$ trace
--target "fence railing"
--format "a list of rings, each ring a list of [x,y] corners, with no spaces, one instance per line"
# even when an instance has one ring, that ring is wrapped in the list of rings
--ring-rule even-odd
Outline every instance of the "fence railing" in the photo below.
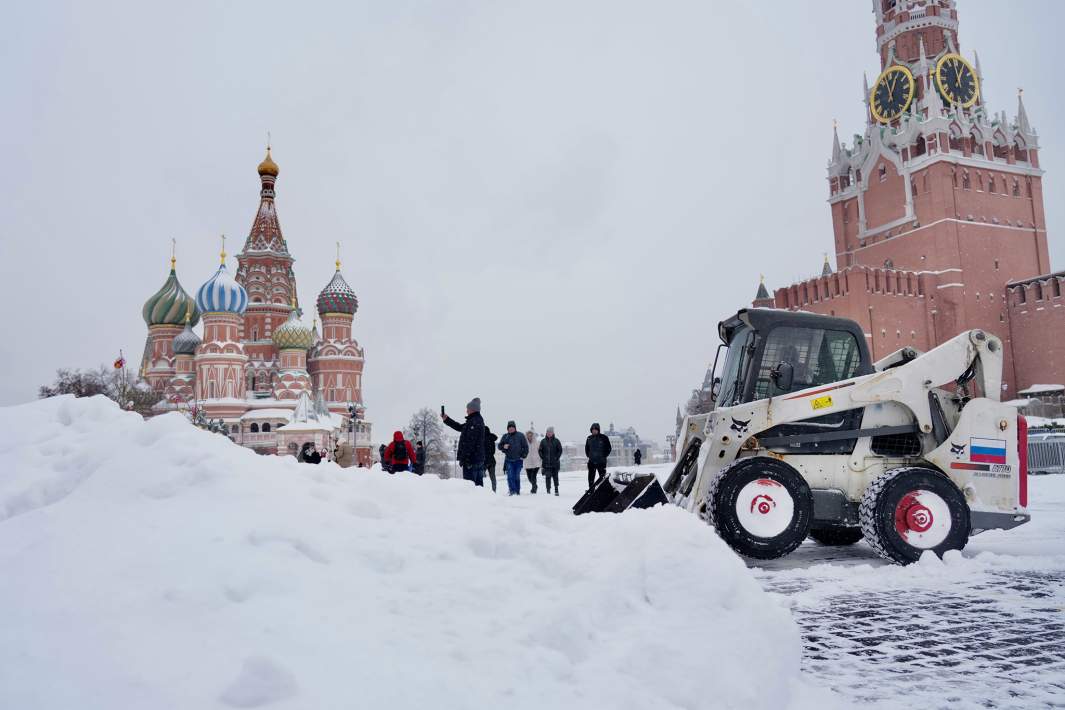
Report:
[[[1028,471],[1033,474],[1048,473],[1054,473],[1065,474],[1065,439],[1058,438],[1046,440],[1030,440],[1028,444]]]

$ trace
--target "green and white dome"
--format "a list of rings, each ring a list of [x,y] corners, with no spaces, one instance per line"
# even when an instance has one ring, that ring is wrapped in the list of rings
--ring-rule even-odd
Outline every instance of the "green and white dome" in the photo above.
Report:
[[[176,271],[172,263],[168,278],[160,289],[144,303],[142,315],[146,324],[150,327],[156,325],[183,325],[186,320],[186,314],[191,308],[191,324],[195,325],[199,320],[200,312],[194,300],[181,286],[176,275]]]

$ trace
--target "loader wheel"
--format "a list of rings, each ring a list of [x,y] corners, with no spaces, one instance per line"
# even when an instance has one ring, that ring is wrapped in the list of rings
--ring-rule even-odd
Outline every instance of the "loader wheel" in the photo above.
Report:
[[[960,550],[967,544],[970,528],[970,512],[963,495],[954,483],[941,473],[933,469],[918,467],[906,467],[887,471],[873,481],[863,495],[859,513],[862,531],[867,542],[883,557],[903,565],[917,561],[925,551],[931,550],[940,558],[947,550]]]
[[[820,544],[828,546],[842,546],[851,545],[856,543],[863,539],[862,529],[858,527],[835,525],[811,529],[809,536]]]
[[[799,473],[785,463],[771,458],[755,457],[741,460],[725,470],[714,479],[708,494],[708,507],[711,521],[722,539],[739,554],[756,559],[774,559],[787,555],[802,543],[809,531],[812,515],[813,501],[809,486]]]

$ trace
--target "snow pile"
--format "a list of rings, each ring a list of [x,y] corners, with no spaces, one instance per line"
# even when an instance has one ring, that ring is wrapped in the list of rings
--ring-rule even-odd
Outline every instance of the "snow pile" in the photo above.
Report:
[[[0,410],[0,601],[5,617],[0,640],[0,707],[21,708],[353,708],[602,708],[793,707],[827,700],[799,680],[800,637],[789,613],[769,599],[742,563],[695,517],[673,508],[573,517],[566,498],[496,496],[463,482],[298,464],[290,458],[259,457],[170,413],[146,422],[103,399],[58,398]]]

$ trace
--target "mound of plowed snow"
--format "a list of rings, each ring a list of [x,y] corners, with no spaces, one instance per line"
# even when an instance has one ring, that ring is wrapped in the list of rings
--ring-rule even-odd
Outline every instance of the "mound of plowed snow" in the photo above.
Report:
[[[269,707],[290,708],[781,708],[812,697],[799,680],[800,638],[790,615],[768,598],[739,560],[695,517],[667,507],[618,515],[572,516],[565,498],[494,496],[467,483],[295,463],[291,458],[261,457],[170,414],[146,422],[103,399],[58,398],[0,410],[0,708],[153,708]]]

